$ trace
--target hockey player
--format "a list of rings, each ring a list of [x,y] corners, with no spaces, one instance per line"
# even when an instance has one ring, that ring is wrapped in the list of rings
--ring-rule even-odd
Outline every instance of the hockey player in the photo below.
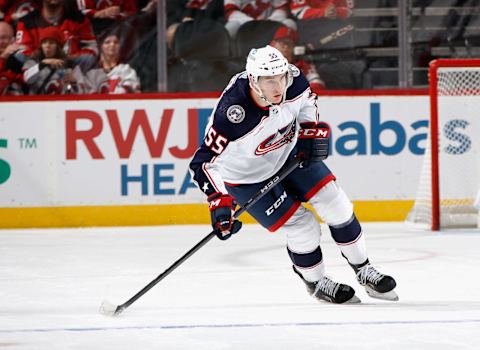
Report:
[[[263,187],[266,181],[278,172],[295,157],[300,157],[304,164],[295,170],[254,205],[249,212],[259,223],[270,231],[280,231],[285,233],[287,238],[287,251],[293,263],[293,270],[305,283],[310,294],[318,299],[334,303],[359,302],[352,287],[334,281],[326,276],[320,243],[321,229],[313,213],[301,203],[309,202],[329,226],[333,238],[356,274],[358,282],[365,287],[369,296],[390,300],[399,300],[394,290],[396,284],[394,279],[377,271],[368,261],[364,237],[360,225],[353,212],[353,206],[323,161],[328,155],[328,138],[321,136],[329,133],[328,126],[319,119],[316,96],[312,93],[305,77],[295,66],[289,64],[278,50],[270,46],[252,50],[247,57],[246,71],[234,76],[220,98],[206,128],[206,135],[203,143],[197,151],[190,165],[192,176],[198,187],[207,195],[213,228],[220,239],[225,240],[240,230],[241,222],[232,218],[237,202],[242,204]]]

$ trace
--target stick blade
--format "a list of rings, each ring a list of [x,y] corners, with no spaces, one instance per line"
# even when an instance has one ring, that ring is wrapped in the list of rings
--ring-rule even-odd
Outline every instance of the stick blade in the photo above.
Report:
[[[123,311],[120,307],[111,303],[106,300],[104,300],[101,305],[99,309],[99,312],[104,315],[113,317],[116,316],[122,312],[120,311]]]

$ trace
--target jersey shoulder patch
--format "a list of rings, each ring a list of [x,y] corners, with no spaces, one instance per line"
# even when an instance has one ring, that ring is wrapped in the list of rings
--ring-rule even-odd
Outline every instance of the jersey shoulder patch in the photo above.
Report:
[[[240,74],[230,82],[228,87],[224,91],[213,113],[213,126],[215,130],[225,136],[231,141],[239,138],[247,133],[254,128],[261,118],[258,110],[253,103],[249,94],[250,88],[247,80]]]
[[[232,79],[227,87],[224,91],[217,105],[216,114],[224,116],[229,122],[236,124],[240,123],[244,120],[245,116],[245,108],[248,90],[248,80],[244,79],[241,79],[239,75],[235,75]]]
[[[236,105],[232,105],[228,108],[226,113],[227,119],[231,122],[235,124],[241,123],[245,118],[245,110],[241,105],[237,104]]]

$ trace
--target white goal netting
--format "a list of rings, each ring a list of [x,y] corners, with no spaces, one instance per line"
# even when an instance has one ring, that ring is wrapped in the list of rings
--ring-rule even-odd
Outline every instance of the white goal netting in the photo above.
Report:
[[[476,227],[478,223],[478,209],[473,205],[480,189],[480,59],[476,67],[444,67],[440,64],[437,70],[431,70],[430,74],[437,77],[430,77],[431,84],[436,84],[431,90],[431,116],[430,123],[437,121],[439,127],[430,133],[421,173],[415,204],[406,221],[431,229],[454,227]],[[432,166],[431,140],[434,136],[438,141],[438,174]],[[434,207],[436,193],[431,186],[438,182],[438,196],[439,210],[437,216]]]

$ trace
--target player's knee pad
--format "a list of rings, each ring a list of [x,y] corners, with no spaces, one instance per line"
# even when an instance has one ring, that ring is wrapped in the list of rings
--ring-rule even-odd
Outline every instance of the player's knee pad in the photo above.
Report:
[[[337,185],[335,181],[331,181],[316,193],[309,201],[315,209],[318,215],[330,226],[340,225],[350,220],[353,214],[353,205],[341,187]]]
[[[321,233],[320,225],[312,212],[301,205],[288,221],[284,225],[281,229],[284,230],[287,238],[287,251],[294,265],[302,269],[308,269],[318,265],[322,260],[322,253],[319,246]]]
[[[313,213],[303,206],[299,206],[299,207],[286,223],[282,226],[281,230],[285,232],[287,239],[287,244],[290,250],[301,253],[304,252],[310,252],[314,250],[319,246],[321,233],[320,225]]]
[[[320,225],[315,216],[311,211],[301,205],[297,210],[281,229],[284,229],[287,237],[287,249],[290,259],[304,278],[309,281],[318,281],[324,273],[324,267],[322,263],[323,258],[319,243],[320,245],[321,230]]]

